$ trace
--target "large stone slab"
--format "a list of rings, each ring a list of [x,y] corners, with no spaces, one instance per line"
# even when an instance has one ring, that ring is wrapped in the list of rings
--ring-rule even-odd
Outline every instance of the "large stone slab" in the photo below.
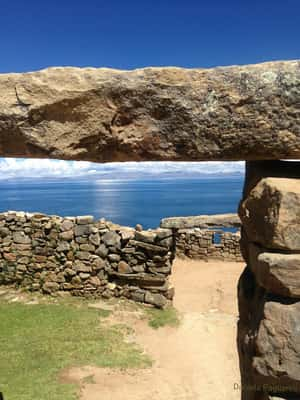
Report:
[[[164,276],[160,275],[155,275],[147,273],[138,273],[132,274],[112,272],[111,271],[110,276],[114,277],[117,282],[126,283],[130,282],[131,284],[135,284],[139,286],[140,287],[157,287],[165,285],[166,280]]]
[[[243,227],[249,240],[257,243],[264,247],[272,249],[281,249],[295,251],[300,251],[300,179],[270,178],[264,178],[252,189],[247,197],[240,205],[239,214],[243,224]]]
[[[292,158],[300,158],[300,126],[299,122],[300,78],[300,61],[287,61],[245,66],[238,66],[209,69],[149,68],[131,71],[89,68],[55,68],[29,73],[0,75],[0,156],[23,157],[41,157],[92,161],[159,160],[250,160]]]
[[[160,223],[161,228],[177,229],[181,229],[197,227],[205,229],[205,228],[218,227],[240,227],[241,222],[237,214],[219,214],[215,215],[206,215],[183,217],[173,217],[163,218]]]
[[[277,295],[288,297],[300,298],[300,254],[289,254],[270,252],[252,244],[251,243],[249,251],[249,258],[250,260],[249,265],[254,274],[259,285],[265,288],[267,291]]]

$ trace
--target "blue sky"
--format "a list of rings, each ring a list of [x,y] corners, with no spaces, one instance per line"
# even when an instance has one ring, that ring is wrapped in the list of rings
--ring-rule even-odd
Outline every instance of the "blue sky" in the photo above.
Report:
[[[1,58],[0,71],[5,72],[34,70],[56,65],[101,66],[128,69],[153,65],[172,65],[190,67],[207,67],[219,65],[254,63],[269,60],[300,58],[300,0],[294,0],[185,0],[153,0],[149,1],[133,0],[58,0],[45,1],[37,0],[2,0],[0,16],[0,50]]]
[[[129,69],[147,66],[164,66],[173,65],[187,67],[210,67],[219,65],[246,64],[271,60],[294,59],[300,58],[300,0],[213,0],[209,1],[193,0],[155,0],[149,1],[127,0],[87,0],[83,1],[71,0],[50,1],[32,0],[3,0],[1,4],[0,23],[0,51],[1,57],[0,72],[18,72],[36,70],[50,66],[93,66]],[[0,177],[57,176],[71,176],[75,174],[92,175],[111,168],[87,163],[69,163],[45,160],[41,162],[34,160],[12,160],[0,159]],[[173,173],[190,170],[214,173],[243,171],[243,164],[206,163],[189,165],[183,163],[177,164],[151,165],[154,172]],[[134,168],[141,173],[146,172],[150,165],[116,164],[110,171],[122,170],[125,174]]]

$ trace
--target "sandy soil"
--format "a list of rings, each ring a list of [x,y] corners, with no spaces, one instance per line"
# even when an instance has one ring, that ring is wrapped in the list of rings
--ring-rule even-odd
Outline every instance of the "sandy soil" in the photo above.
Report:
[[[81,400],[200,400],[240,400],[240,392],[233,387],[239,382],[238,359],[236,349],[236,331],[237,311],[236,292],[237,280],[244,266],[240,263],[203,262],[176,260],[172,279],[176,289],[174,304],[182,315],[182,322],[178,328],[167,327],[154,330],[138,317],[138,313],[115,313],[110,322],[125,322],[133,327],[135,331],[134,337],[127,338],[138,342],[153,359],[154,363],[153,367],[145,370],[123,371],[97,368],[89,366],[68,370],[66,376],[68,380],[81,382]],[[88,380],[82,379],[93,375],[92,383]]]

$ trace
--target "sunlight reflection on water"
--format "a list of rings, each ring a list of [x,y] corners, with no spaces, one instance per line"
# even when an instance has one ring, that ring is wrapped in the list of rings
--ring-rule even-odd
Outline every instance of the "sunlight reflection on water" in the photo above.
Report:
[[[242,176],[232,178],[220,178],[210,179],[206,178],[184,179],[126,180],[87,180],[77,181],[69,179],[59,180],[31,180],[15,182],[9,181],[0,183],[1,192],[0,205],[0,211],[13,210],[20,210],[67,216],[89,214],[93,215],[97,218],[103,217],[119,224],[133,226],[137,223],[141,223],[146,228],[158,226],[161,218],[169,216],[181,216],[235,212],[241,195],[243,180]]]

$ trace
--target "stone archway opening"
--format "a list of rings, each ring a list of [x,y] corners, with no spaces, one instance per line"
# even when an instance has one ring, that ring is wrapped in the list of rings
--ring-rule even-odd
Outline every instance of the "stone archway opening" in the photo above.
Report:
[[[239,286],[240,314],[238,338],[243,400],[259,400],[272,399],[273,394],[282,399],[299,398],[299,344],[299,298],[297,280],[300,247],[299,198],[299,163],[288,163],[276,160],[300,157],[299,108],[299,93],[300,65],[298,60],[248,66],[230,67],[207,70],[187,70],[176,68],[150,68],[128,72],[103,69],[56,68],[33,73],[0,75],[0,89],[3,94],[0,101],[0,155],[8,157],[36,157],[95,161],[99,162],[135,160],[247,160],[245,189],[240,211],[243,226],[242,235],[243,255],[249,266],[242,275]],[[93,223],[89,220],[61,221],[63,229],[58,235],[69,231],[72,223],[77,232],[97,236],[100,232],[87,231]],[[162,260],[168,247],[151,243],[147,237],[142,240],[131,239],[154,252]],[[24,252],[28,251],[28,238],[16,231],[18,249]],[[109,229],[104,233],[111,246],[118,246],[120,239]],[[163,233],[159,238],[160,242],[167,241]],[[80,256],[84,260],[86,249]],[[88,271],[77,271],[84,274]]]
[[[61,212],[57,205],[49,213],[47,204],[39,204],[40,197],[34,201],[40,181],[34,183],[21,180],[16,187],[16,193],[10,183],[8,192],[13,201],[2,209],[21,210],[0,213],[0,225],[2,246],[1,280],[3,284],[17,284],[30,291],[39,291],[50,294],[65,291],[77,296],[94,297],[125,297],[160,307],[165,306],[174,297],[174,289],[168,280],[172,270],[172,262],[176,255],[207,260],[220,259],[232,261],[241,261],[239,246],[239,235],[229,232],[223,232],[222,229],[240,229],[240,223],[236,214],[180,218],[164,218],[161,222],[160,227],[149,230],[137,224],[136,228],[120,225],[106,218],[96,219],[91,215],[62,217],[58,215],[75,215],[63,204]],[[59,199],[67,194],[67,187],[62,187],[61,183],[66,184],[65,180],[42,183],[42,190],[49,198],[49,203],[55,203],[55,193]],[[28,212],[28,193],[32,190],[32,212]],[[240,187],[241,179],[236,183],[234,179],[234,187]],[[74,190],[74,181],[70,180],[70,190]],[[24,209],[18,198],[24,199]],[[88,210],[82,207],[83,213],[90,210],[87,204]],[[13,199],[15,195],[17,202],[15,207]],[[230,200],[238,201],[233,195]],[[161,216],[170,212],[166,209]],[[101,212],[100,216],[105,217],[105,213]],[[50,193],[53,185],[54,193]],[[235,208],[231,203],[231,211]],[[27,165],[22,160],[21,165]],[[86,186],[82,189],[86,193]],[[191,237],[194,241],[191,246]]]

